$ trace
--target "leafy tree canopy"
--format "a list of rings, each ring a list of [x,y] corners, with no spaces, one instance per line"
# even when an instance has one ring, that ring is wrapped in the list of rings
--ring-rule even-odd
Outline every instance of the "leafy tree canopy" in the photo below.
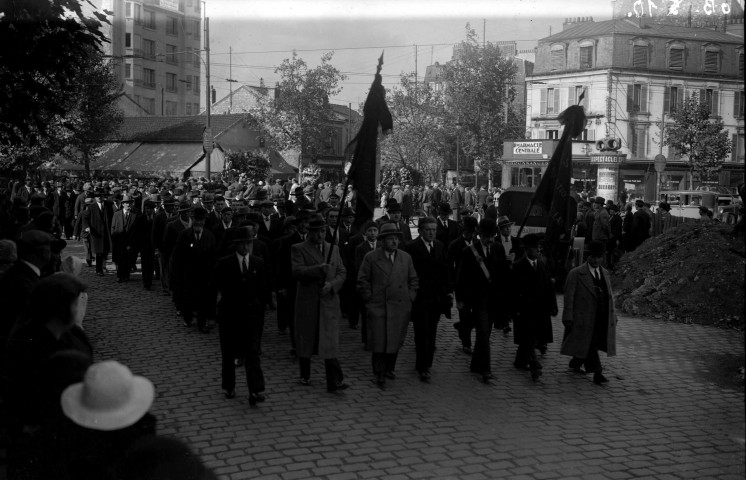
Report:
[[[270,161],[263,152],[249,152],[248,151],[227,151],[225,155],[226,163],[226,169],[225,174],[233,178],[237,178],[241,174],[245,174],[248,179],[255,183],[266,180],[270,174]]]
[[[701,101],[695,92],[686,98],[681,107],[670,114],[674,124],[665,124],[663,140],[663,145],[674,147],[681,156],[688,158],[690,171],[704,179],[709,179],[720,171],[724,160],[731,151],[732,145],[722,119],[710,117],[710,109],[706,102]]]

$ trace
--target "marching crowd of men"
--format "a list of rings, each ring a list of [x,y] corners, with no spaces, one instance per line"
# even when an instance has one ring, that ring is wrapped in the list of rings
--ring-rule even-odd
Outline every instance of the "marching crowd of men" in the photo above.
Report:
[[[324,359],[327,391],[336,392],[348,388],[338,357],[340,325],[345,318],[350,328],[361,330],[362,345],[370,352],[375,384],[382,388],[396,376],[397,355],[412,322],[416,355],[415,368],[422,382],[431,382],[439,318],[450,317],[454,302],[460,317],[455,325],[465,354],[471,355],[471,370],[486,383],[493,379],[489,340],[494,327],[508,331],[513,320],[517,350],[514,365],[538,380],[542,369],[535,350],[545,353],[547,344],[553,341],[551,317],[558,314],[553,281],[541,255],[538,236],[511,237],[511,220],[497,216],[494,207],[479,222],[467,212],[455,213],[447,202],[436,205],[437,216],[420,218],[415,239],[401,214],[401,206],[393,197],[387,201],[384,215],[358,228],[353,227],[355,213],[332,188],[325,201],[312,202],[303,186],[276,195],[264,187],[249,202],[213,192],[210,186],[190,184],[167,185],[140,196],[129,187],[122,192],[97,183],[85,185],[75,202],[73,221],[46,221],[44,229],[59,223],[66,238],[80,238],[86,243],[87,263],[102,277],[109,254],[116,267],[117,282],[129,282],[139,256],[143,287],[151,291],[154,282],[160,282],[162,293],[171,297],[185,328],[194,325],[207,335],[217,323],[222,356],[222,388],[227,399],[236,396],[235,366],[244,365],[251,406],[264,401],[265,382],[260,360],[265,309],[277,309],[277,329],[280,334],[289,333],[291,352],[298,360],[300,385],[311,385],[311,359],[315,354]],[[605,325],[595,331],[605,333],[581,340],[573,352],[572,370],[593,372],[596,383],[605,383],[596,350],[613,352],[613,308],[596,309],[598,293],[605,293],[603,307],[611,304],[608,272],[585,266],[598,273],[587,284],[595,290],[590,305],[576,305],[575,311],[593,310],[590,322]],[[565,303],[565,343],[579,331]],[[603,257],[601,243],[592,245],[590,257]],[[33,222],[42,217],[60,218],[52,212],[36,213]]]

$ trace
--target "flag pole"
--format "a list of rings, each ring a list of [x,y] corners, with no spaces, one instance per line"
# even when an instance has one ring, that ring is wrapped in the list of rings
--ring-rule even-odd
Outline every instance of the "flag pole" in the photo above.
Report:
[[[532,209],[535,204],[536,199],[536,195],[534,195],[531,200],[530,204],[525,213],[523,219],[516,237],[519,238],[526,223],[529,215]],[[557,150],[561,147],[564,148],[565,143],[570,140],[567,134],[574,130],[570,125],[565,125],[565,129],[561,140],[557,145]],[[578,98],[577,106],[581,104],[584,98],[586,90],[584,89]]]
[[[353,169],[353,165],[356,160],[354,156],[351,160],[350,167],[346,173],[345,182],[341,199],[341,203],[339,209],[340,214],[338,217],[337,225],[335,227],[332,241],[338,241],[337,237],[340,224],[342,221],[342,210],[346,201],[347,193],[350,183],[350,173]],[[376,71],[376,75],[380,75],[383,63],[384,54],[383,50],[380,57],[379,57]],[[326,263],[330,264],[334,244],[332,244],[327,255]]]

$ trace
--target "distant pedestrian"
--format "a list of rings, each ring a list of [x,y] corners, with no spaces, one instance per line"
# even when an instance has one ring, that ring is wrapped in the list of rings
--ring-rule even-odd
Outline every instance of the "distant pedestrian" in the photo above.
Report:
[[[616,318],[609,272],[601,266],[605,251],[605,244],[593,241],[588,247],[589,253],[587,262],[571,270],[567,277],[564,290],[564,306],[562,320],[566,330],[560,354],[572,356],[569,367],[579,373],[594,373],[593,382],[599,385],[608,381],[602,373],[602,368],[598,352],[602,351],[613,357],[616,353]],[[585,371],[580,367],[585,366]]]

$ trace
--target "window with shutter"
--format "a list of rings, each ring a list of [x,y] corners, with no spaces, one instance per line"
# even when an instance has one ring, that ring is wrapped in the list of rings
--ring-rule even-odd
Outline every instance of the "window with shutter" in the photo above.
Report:
[[[633,68],[637,68],[642,69],[647,68],[648,64],[648,47],[641,45],[635,45],[633,48]]]
[[[544,116],[547,112],[547,89],[541,89],[540,92],[540,114]]]
[[[593,68],[593,46],[584,46],[580,48],[580,63],[579,68],[583,69],[588,68]]]
[[[745,95],[743,90],[739,92],[734,92],[734,106],[733,110],[734,114],[734,117],[740,118],[744,118],[744,105]]]
[[[637,143],[636,150],[636,155],[640,158],[644,158],[646,154],[647,129],[647,127],[643,126],[638,126],[637,131],[636,139]]]
[[[744,75],[744,53],[742,52],[738,54],[738,68],[739,76],[743,77]]]
[[[560,70],[564,68],[564,48],[556,48],[551,51],[551,70]]]
[[[704,71],[707,73],[719,73],[719,51],[713,51],[709,50],[705,52],[705,56]]]
[[[737,146],[738,138],[737,134],[732,134],[732,143],[731,160],[735,162],[736,161],[738,157]]]
[[[671,48],[669,52],[669,69],[676,70],[682,70],[684,66],[684,48]]]
[[[637,131],[636,126],[633,122],[629,122],[628,127],[628,131],[627,146],[630,152],[630,156],[636,156],[637,148]]]

